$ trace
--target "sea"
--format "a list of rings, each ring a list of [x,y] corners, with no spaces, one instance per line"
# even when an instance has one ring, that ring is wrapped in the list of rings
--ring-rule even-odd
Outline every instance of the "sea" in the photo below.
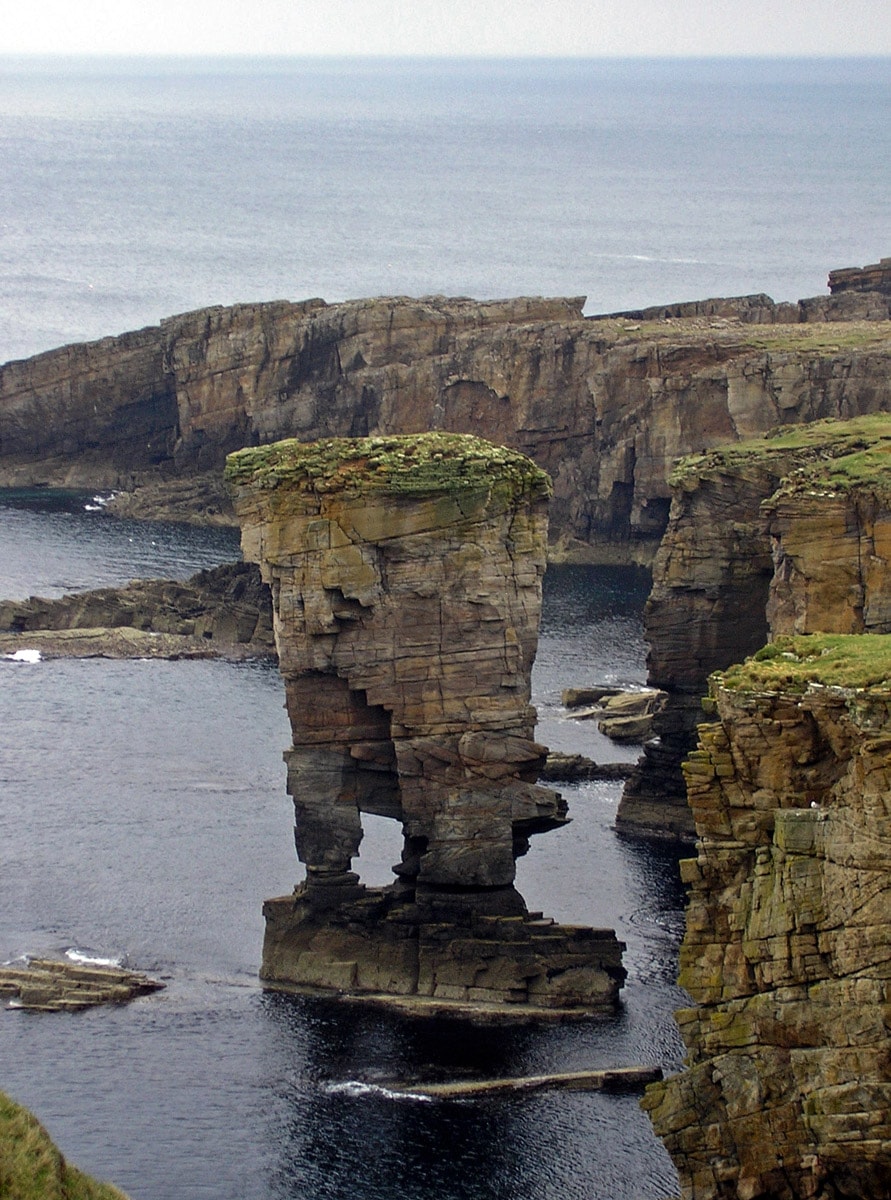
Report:
[[[70,1160],[142,1200],[652,1200],[677,1192],[677,1176],[634,1096],[557,1092],[451,1102],[397,1094],[393,1084],[623,1065],[682,1066],[683,1050],[671,1013],[688,1001],[675,982],[684,903],[675,850],[616,834],[617,783],[564,785],[573,823],[534,840],[517,873],[527,904],[563,921],[614,927],[626,944],[627,983],[616,1014],[584,1023],[481,1030],[466,1022],[410,1021],[392,1014],[266,992],[258,984],[263,899],[290,891],[299,879],[282,753],[290,742],[279,673],[269,662],[47,661],[0,658],[0,962],[45,953],[124,963],[163,979],[166,990],[124,1006],[59,1015],[0,1009],[0,1087],[34,1110]],[[585,295],[588,314],[711,296],[766,292],[779,301],[824,293],[828,269],[870,263],[891,252],[886,192],[891,151],[891,60],[67,60],[0,58],[0,362],[154,323],[171,314],[212,304],[316,296],[332,301],[370,295]],[[52,596],[140,577],[181,577],[239,555],[236,532],[114,519],[104,511],[105,496],[41,491],[0,493],[0,597]],[[561,707],[563,688],[596,683],[637,686],[646,679],[642,615],[649,579],[636,568],[549,568],[533,688],[542,742],[603,761],[633,761],[640,748],[614,745]],[[398,853],[392,822],[368,818],[357,869],[368,884],[386,883]]]

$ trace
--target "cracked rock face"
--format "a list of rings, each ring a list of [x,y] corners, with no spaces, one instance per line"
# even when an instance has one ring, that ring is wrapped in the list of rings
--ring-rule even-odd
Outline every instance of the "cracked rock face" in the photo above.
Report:
[[[270,981],[356,992],[420,995],[439,1000],[533,1004],[546,1008],[599,1007],[614,1000],[622,975],[616,937],[531,920],[513,884],[516,858],[527,849],[529,836],[564,824],[567,809],[560,796],[534,782],[547,750],[535,742],[529,680],[537,641],[547,530],[548,477],[524,456],[465,435],[429,434],[403,437],[293,441],[240,452],[229,458],[226,478],[241,522],[244,556],[259,563],[272,590],[276,640],[294,740],[287,754],[289,789],[295,800],[297,850],[307,877],[294,896],[268,902],[263,974]],[[402,824],[404,844],[393,887],[379,892],[363,889],[351,867],[362,839],[362,812],[392,818]]]
[[[683,865],[690,896],[679,978],[697,1006],[677,1014],[688,1051],[686,1072],[650,1089],[644,1104],[678,1167],[685,1200],[874,1197],[891,1195],[891,1039],[889,1035],[889,938],[891,835],[891,695],[886,684],[869,687],[732,685],[718,675],[711,685],[719,723],[700,727],[700,745],[685,765],[690,800],[700,838],[698,857]],[[804,637],[791,647],[803,655]]]

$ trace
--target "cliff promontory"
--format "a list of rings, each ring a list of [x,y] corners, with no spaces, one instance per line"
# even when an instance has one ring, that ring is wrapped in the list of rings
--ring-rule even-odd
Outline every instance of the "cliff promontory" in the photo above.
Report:
[[[855,292],[782,306],[761,295],[649,311],[642,317],[584,318],[581,300],[528,298],[482,302],[444,297],[375,299],[339,303],[282,301],[198,310],[134,333],[56,350],[0,368],[0,486],[47,484],[121,489],[118,505],[136,513],[202,520],[233,520],[218,478],[227,452],[288,437],[309,441],[331,436],[389,435],[433,430],[474,433],[527,454],[554,479],[550,534],[564,553],[649,563],[665,527],[670,495],[668,476],[677,457],[768,430],[778,424],[854,415],[888,408],[891,301],[883,292]]]
[[[880,413],[871,416],[780,429],[767,437],[738,443],[680,461],[672,476],[673,498],[669,526],[654,565],[653,584],[645,615],[650,683],[668,693],[668,702],[654,718],[654,735],[622,798],[617,821],[622,829],[690,839],[695,835],[680,764],[693,745],[709,674],[755,652],[772,636],[789,632],[891,633],[888,581],[891,541],[891,415]]]
[[[891,871],[891,636],[866,634],[781,637],[745,664],[712,677],[709,697],[718,722],[701,726],[699,745],[683,766],[699,839],[698,856],[682,865],[690,896],[679,978],[697,1006],[677,1014],[688,1051],[686,1071],[650,1089],[645,1104],[679,1171],[685,1200],[837,1200],[891,1195],[891,979]]]

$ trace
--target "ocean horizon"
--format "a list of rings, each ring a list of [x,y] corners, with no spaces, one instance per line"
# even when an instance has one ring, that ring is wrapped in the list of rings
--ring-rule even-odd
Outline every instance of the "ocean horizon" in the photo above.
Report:
[[[829,269],[875,261],[888,250],[887,164],[891,159],[891,58],[479,59],[0,58],[0,140],[7,168],[0,177],[0,362],[156,323],[169,315],[215,304],[320,296],[330,302],[379,295],[467,295],[482,299],[528,294],[586,296],[588,314],[758,291],[784,301],[824,293]]]

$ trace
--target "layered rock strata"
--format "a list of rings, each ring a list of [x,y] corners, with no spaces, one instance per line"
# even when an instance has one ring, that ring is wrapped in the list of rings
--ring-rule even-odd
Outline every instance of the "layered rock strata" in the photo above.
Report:
[[[275,653],[270,594],[255,564],[236,563],[202,571],[183,583],[170,580],[139,580],[123,588],[105,588],[69,594],[58,599],[29,598],[25,601],[0,600],[0,646],[12,648],[15,642],[1,635],[16,634],[24,644],[38,644],[33,634],[63,631],[94,631],[97,635],[110,630],[129,630],[159,638],[167,656],[177,652],[185,656],[224,654],[268,655]],[[137,637],[140,647],[146,647],[147,638]],[[57,652],[63,652],[63,640],[59,640]],[[104,639],[113,646],[115,639]]]
[[[855,293],[879,293],[891,297],[891,258],[882,258],[878,264],[871,264],[861,268],[838,269],[830,272],[828,284],[833,296]]]
[[[671,466],[679,456],[765,431],[778,424],[873,411],[886,404],[891,331],[888,298],[878,292],[820,298],[839,312],[802,302],[791,325],[766,296],[646,311],[643,322],[582,317],[582,300],[526,298],[484,302],[443,298],[383,298],[329,305],[320,300],[215,307],[171,318],[150,329],[47,353],[0,368],[0,486],[47,484],[117,488],[129,493],[116,502],[130,512],[211,521],[229,520],[218,476],[227,451],[291,436],[307,441],[330,436],[388,435],[436,430],[475,433],[528,454],[555,481],[550,531],[562,555],[650,563],[667,520]]]
[[[120,1003],[163,989],[165,985],[141,973],[118,967],[104,967],[61,960],[31,958],[20,966],[8,965],[0,966],[0,996],[6,997],[12,1007],[48,1012],[77,1011],[107,1003]]]
[[[891,637],[822,635],[779,640],[746,666],[714,677],[710,692],[718,723],[701,727],[699,747],[684,766],[699,840],[698,855],[681,866],[690,892],[679,979],[697,1005],[677,1015],[688,1050],[687,1071],[651,1088],[644,1104],[679,1169],[684,1200],[834,1200],[891,1195],[891,934],[891,686]]]
[[[226,474],[242,527],[243,553],[259,564],[272,589],[276,641],[294,742],[286,757],[296,816],[296,846],[307,876],[294,894],[267,902],[262,975],[269,984],[316,987],[346,993],[418,997],[433,1002],[588,1012],[614,1003],[623,975],[620,946],[613,932],[564,927],[530,914],[514,886],[515,862],[533,835],[566,822],[563,798],[534,782],[547,750],[535,742],[529,680],[537,641],[546,541],[548,477],[525,457],[468,436],[431,434],[414,437],[287,442],[231,455]],[[390,888],[364,889],[351,867],[360,847],[363,811],[401,822],[404,848]]]
[[[653,737],[622,798],[616,824],[622,830],[690,840],[695,836],[680,764],[693,745],[709,674],[751,654],[777,633],[824,631],[846,633],[891,631],[891,608],[887,599],[891,534],[891,418],[884,413],[842,422],[819,422],[681,461],[672,478],[674,497],[669,525],[654,566],[653,588],[645,610],[649,683],[668,692],[668,703],[653,719]]]

